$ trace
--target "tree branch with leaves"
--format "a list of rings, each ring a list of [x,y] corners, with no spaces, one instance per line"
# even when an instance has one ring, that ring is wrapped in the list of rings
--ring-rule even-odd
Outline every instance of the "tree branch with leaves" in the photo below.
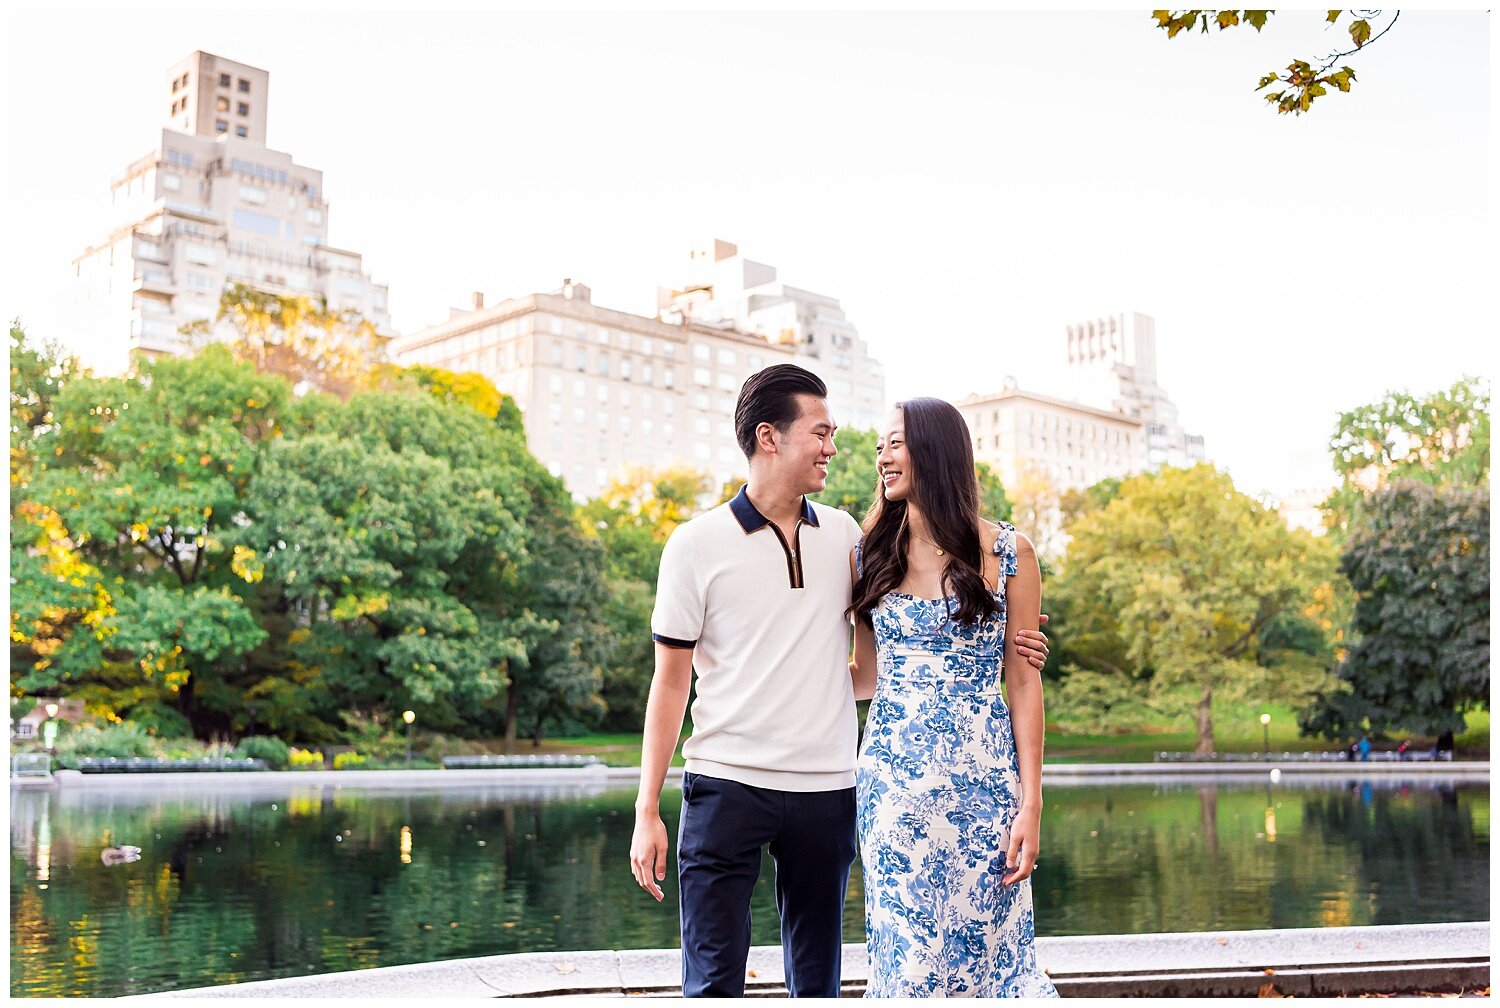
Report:
[[[1325,19],[1329,25],[1337,24],[1348,15],[1347,29],[1353,48],[1327,54],[1315,60],[1294,59],[1282,70],[1272,70],[1260,79],[1256,87],[1257,92],[1279,84],[1286,86],[1262,96],[1280,113],[1299,115],[1310,110],[1315,100],[1328,94],[1331,87],[1348,94],[1356,78],[1354,69],[1346,65],[1333,69],[1339,61],[1360,51],[1386,34],[1399,19],[1401,12],[1396,10],[1377,32],[1375,28],[1387,12],[1379,10],[1327,10]],[[1205,35],[1213,24],[1221,31],[1247,23],[1259,33],[1275,10],[1158,10],[1152,12],[1158,27],[1166,31],[1169,38],[1185,35],[1196,25]]]

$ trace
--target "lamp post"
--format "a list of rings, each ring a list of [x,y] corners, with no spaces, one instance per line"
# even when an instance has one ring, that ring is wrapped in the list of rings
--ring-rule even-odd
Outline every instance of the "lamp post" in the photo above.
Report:
[[[47,718],[43,726],[43,733],[44,747],[49,755],[55,755],[55,742],[58,729],[56,719],[60,708],[58,703],[54,701],[49,701],[44,708]]]
[[[412,759],[412,726],[415,719],[415,712],[410,709],[403,711],[402,717],[406,725],[406,764],[409,769]]]
[[[1263,729],[1264,753],[1269,756],[1269,724],[1271,720],[1269,713],[1262,713],[1259,719]]]

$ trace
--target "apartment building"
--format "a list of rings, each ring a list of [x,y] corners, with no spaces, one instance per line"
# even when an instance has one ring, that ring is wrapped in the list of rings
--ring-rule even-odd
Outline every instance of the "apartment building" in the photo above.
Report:
[[[99,357],[99,371],[123,371],[131,354],[176,354],[189,349],[179,331],[183,325],[214,318],[225,286],[237,282],[269,293],[307,296],[336,309],[350,308],[375,324],[381,336],[392,338],[386,286],[372,281],[359,254],[328,244],[330,208],[321,171],[294,162],[293,155],[267,147],[269,72],[205,52],[195,52],[169,70],[161,98],[164,124],[151,149],[111,183],[113,217],[103,239],[75,259],[77,323],[87,332],[107,335],[110,350]]]
[[[530,451],[579,498],[597,496],[624,465],[685,465],[710,474],[716,489],[729,479],[745,477],[748,468],[733,431],[734,406],[741,384],[752,374],[775,363],[805,363],[792,346],[771,344],[759,336],[682,319],[671,322],[594,305],[588,286],[568,280],[558,292],[530,294],[487,305],[482,294],[475,293],[470,309],[454,310],[447,321],[398,339],[392,346],[398,364],[421,364],[483,374],[522,408]]]
[[[1108,477],[1122,477],[1145,468],[1147,438],[1143,421],[1111,411],[1020,389],[1008,378],[1003,389],[994,393],[970,396],[955,404],[969,427],[977,460],[989,464],[1005,486],[1015,488],[1027,470],[1043,474],[1059,490],[1084,488]]]
[[[1066,326],[1066,341],[1069,391],[1081,402],[1139,420],[1146,427],[1142,468],[1190,466],[1205,459],[1203,436],[1188,433],[1178,419],[1178,408],[1157,382],[1155,319],[1137,312],[1123,312]]]
[[[768,343],[795,350],[799,363],[820,376],[829,388],[829,406],[837,422],[844,427],[872,429],[883,423],[887,406],[883,368],[845,315],[837,298],[781,283],[775,267],[745,258],[733,243],[715,239],[690,251],[675,288],[658,288],[659,316],[666,320],[685,319],[703,326],[729,328],[758,335]]]

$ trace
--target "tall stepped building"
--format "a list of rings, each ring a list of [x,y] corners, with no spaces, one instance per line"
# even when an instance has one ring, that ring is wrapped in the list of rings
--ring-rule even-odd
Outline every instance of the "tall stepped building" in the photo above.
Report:
[[[269,72],[204,52],[195,52],[169,70],[161,98],[164,124],[150,151],[129,165],[111,185],[114,218],[103,240],[76,258],[78,324],[92,334],[106,334],[112,349],[98,359],[99,371],[123,371],[132,355],[178,354],[189,348],[178,330],[185,324],[214,318],[225,286],[238,283],[279,295],[305,295],[334,309],[350,308],[372,322],[383,337],[392,338],[386,286],[372,281],[359,254],[328,245],[330,208],[321,171],[295,163],[291,154],[267,147]]]

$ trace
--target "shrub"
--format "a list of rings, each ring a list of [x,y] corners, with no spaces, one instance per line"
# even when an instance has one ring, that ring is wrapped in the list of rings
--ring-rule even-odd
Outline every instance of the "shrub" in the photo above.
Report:
[[[295,747],[291,747],[288,751],[288,762],[291,770],[321,770],[323,766],[323,755],[319,752],[306,750]]]
[[[278,738],[270,736],[250,736],[240,740],[233,752],[233,757],[241,759],[263,759],[270,769],[281,770],[287,767],[290,757],[290,751],[286,743]]]
[[[367,762],[366,757],[356,752],[343,752],[335,756],[333,766],[334,770],[361,769]]]
[[[108,758],[155,757],[161,754],[160,743],[140,726],[127,721],[104,726],[82,725],[62,728],[57,744],[56,761],[61,768],[76,769],[83,758]]]

